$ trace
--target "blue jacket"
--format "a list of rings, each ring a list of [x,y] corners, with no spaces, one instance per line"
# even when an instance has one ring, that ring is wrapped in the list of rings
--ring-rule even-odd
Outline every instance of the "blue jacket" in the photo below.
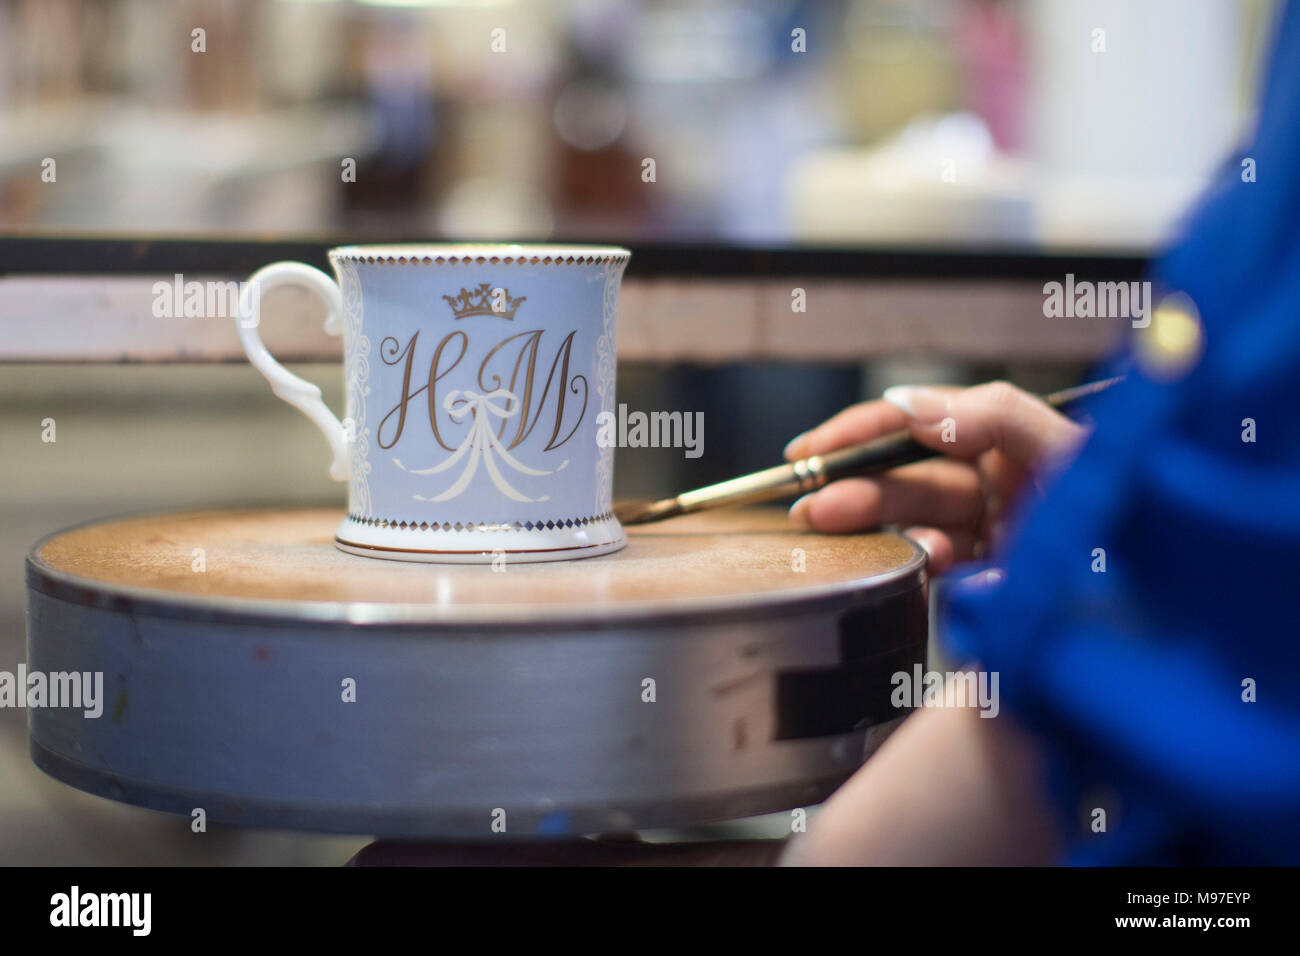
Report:
[[[1300,4],[1282,12],[1254,143],[1233,159],[1153,275],[1159,286],[1187,293],[1200,309],[1204,340],[1203,358],[1176,382],[1159,381],[1120,355],[1104,373],[1128,372],[1128,382],[1091,400],[1092,436],[1080,456],[1021,517],[1014,542],[1000,559],[1007,581],[992,592],[959,591],[947,605],[944,631],[953,651],[1000,673],[1001,702],[1040,738],[1050,756],[1050,785],[1069,845],[1069,860],[1078,863],[1300,863]],[[1244,158],[1254,159],[1255,182],[1243,177]],[[1098,548],[1105,551],[1105,572],[1094,570]],[[1105,811],[1105,832],[1095,829],[1098,808]]]

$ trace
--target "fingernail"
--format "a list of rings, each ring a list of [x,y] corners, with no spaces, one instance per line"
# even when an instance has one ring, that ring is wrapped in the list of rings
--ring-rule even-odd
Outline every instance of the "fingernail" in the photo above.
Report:
[[[800,457],[798,453],[800,447],[805,441],[810,432],[806,431],[799,434],[789,441],[785,447],[783,453],[786,460],[794,460]]]
[[[928,424],[940,421],[948,411],[948,395],[941,390],[923,386],[904,385],[888,387],[882,394],[882,399],[902,411],[922,424]]]
[[[810,500],[816,492],[798,498],[789,509],[789,520],[797,526],[807,529],[811,528],[809,516]]]
[[[983,591],[1000,585],[1006,578],[1005,572],[998,568],[990,568],[971,574],[959,580],[958,587],[972,591]]]

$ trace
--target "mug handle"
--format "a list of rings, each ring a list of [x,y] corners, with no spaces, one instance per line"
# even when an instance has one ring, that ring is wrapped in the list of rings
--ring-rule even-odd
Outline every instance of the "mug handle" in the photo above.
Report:
[[[266,266],[254,273],[243,287],[237,321],[239,340],[252,365],[268,380],[275,395],[302,411],[325,435],[333,456],[329,473],[334,481],[348,481],[349,464],[348,442],[344,426],[323,401],[319,387],[285,369],[267,350],[259,335],[261,297],[270,289],[283,285],[297,285],[309,287],[324,299],[329,311],[323,328],[328,334],[339,335],[343,330],[343,311],[341,290],[333,278],[316,268],[298,262],[278,262]]]

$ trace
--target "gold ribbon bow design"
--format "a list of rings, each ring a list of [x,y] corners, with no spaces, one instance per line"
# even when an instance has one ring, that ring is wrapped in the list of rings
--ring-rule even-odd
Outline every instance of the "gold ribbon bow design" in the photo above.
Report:
[[[477,471],[480,460],[497,490],[511,499],[522,502],[536,502],[549,500],[549,494],[533,499],[518,491],[504,477],[497,463],[497,456],[505,464],[519,473],[534,476],[546,476],[555,472],[531,468],[515,459],[495,434],[494,421],[512,418],[520,412],[519,399],[509,390],[499,388],[484,395],[467,389],[450,391],[443,400],[443,408],[455,422],[462,422],[468,416],[472,416],[473,422],[467,435],[452,455],[438,465],[419,470],[407,469],[399,459],[393,458],[395,466],[416,475],[431,475],[446,471],[468,456],[464,469],[454,483],[443,492],[433,497],[414,495],[415,500],[434,502],[447,501],[460,495],[469,485]],[[562,470],[568,463],[567,459],[554,471]]]

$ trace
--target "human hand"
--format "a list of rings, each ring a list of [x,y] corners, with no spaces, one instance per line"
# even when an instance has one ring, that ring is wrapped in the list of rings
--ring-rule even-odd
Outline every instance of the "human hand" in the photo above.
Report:
[[[852,406],[791,441],[784,452],[789,460],[805,458],[906,428],[918,442],[944,453],[945,457],[912,464],[872,477],[842,479],[796,501],[790,512],[792,521],[821,532],[847,532],[896,523],[929,552],[932,571],[940,574],[955,562],[977,557],[1001,540],[1009,514],[1034,475],[1073,455],[1088,432],[1034,396],[1000,380],[968,388],[915,386],[887,388],[882,399]]]

